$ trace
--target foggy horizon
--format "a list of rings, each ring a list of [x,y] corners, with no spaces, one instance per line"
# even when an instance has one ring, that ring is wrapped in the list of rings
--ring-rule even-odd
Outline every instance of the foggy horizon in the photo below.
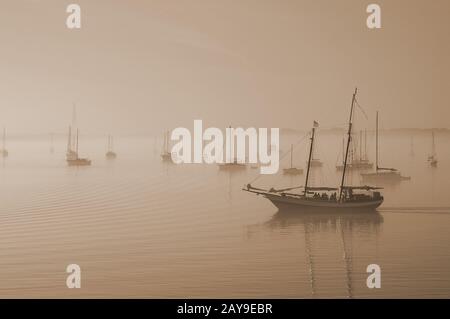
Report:
[[[449,128],[450,109],[449,68],[450,45],[445,34],[450,28],[450,20],[446,18],[450,3],[444,0],[431,3],[420,1],[378,1],[383,9],[383,28],[375,32],[365,27],[367,1],[349,0],[337,3],[325,1],[286,1],[281,5],[276,1],[232,3],[197,1],[189,4],[177,3],[132,1],[118,2],[79,0],[82,11],[82,28],[73,32],[65,27],[67,1],[16,1],[1,4],[0,33],[3,48],[1,64],[4,71],[0,84],[0,125],[7,127],[9,134],[26,134],[65,133],[70,122],[73,102],[77,105],[79,127],[84,134],[146,134],[158,135],[165,130],[180,126],[191,127],[194,119],[201,119],[210,127],[276,127],[303,130],[309,129],[314,119],[325,127],[338,126],[346,120],[353,90],[359,88],[359,101],[369,117],[364,127],[373,128],[375,111],[380,110],[381,128]]]

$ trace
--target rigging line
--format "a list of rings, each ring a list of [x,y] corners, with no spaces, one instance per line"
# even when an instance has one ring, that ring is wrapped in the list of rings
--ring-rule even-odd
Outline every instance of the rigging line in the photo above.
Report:
[[[309,132],[308,132],[300,138],[297,142],[293,143],[294,146],[296,146],[303,142],[305,139],[309,134]],[[252,180],[248,183],[251,184],[255,182],[259,179],[265,175],[263,175],[258,173],[258,176],[257,176]],[[290,153],[290,149],[289,151],[285,152],[280,156],[279,161],[280,162]],[[277,151],[279,151],[278,149]]]
[[[356,105],[357,105],[362,112],[364,116],[366,119],[367,121],[368,119],[368,117],[361,105],[359,103],[357,99],[355,98]]]

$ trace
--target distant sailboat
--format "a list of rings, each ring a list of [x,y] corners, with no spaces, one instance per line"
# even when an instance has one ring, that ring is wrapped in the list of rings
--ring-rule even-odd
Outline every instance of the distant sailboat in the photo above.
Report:
[[[291,143],[290,158],[290,167],[288,168],[283,169],[283,174],[288,175],[299,175],[303,174],[303,169],[297,168],[293,166],[293,146]]]
[[[351,153],[351,162],[348,164],[346,169],[351,170],[365,170],[373,168],[373,163],[370,162],[367,155],[367,131],[364,131],[364,154],[362,150],[363,148],[363,140],[362,135],[363,137],[362,131],[360,131],[359,138],[359,156],[356,158],[354,158],[354,154],[356,153],[356,149],[352,149]],[[336,167],[338,171],[342,171],[344,166],[342,165],[341,165],[336,166]]]
[[[314,158],[311,161],[311,167],[322,167],[323,165],[322,161],[320,159]]]
[[[78,144],[79,139],[78,128],[77,130],[75,146],[75,150],[72,149],[71,137],[71,126],[69,126],[68,146],[66,154],[66,160],[69,166],[87,166],[91,165],[91,160],[90,160],[86,158],[80,158],[78,155]]]
[[[432,132],[432,147],[431,154],[428,158],[428,162],[429,161],[431,166],[433,167],[437,167],[438,160],[437,159],[435,147],[435,135],[433,130]]]
[[[362,173],[361,176],[363,181],[372,182],[396,182],[404,180],[408,180],[411,178],[400,175],[402,174],[396,169],[394,168],[387,168],[379,167],[379,116],[377,111],[376,118],[376,171],[372,173]]]
[[[117,155],[113,150],[113,137],[110,135],[108,135],[108,150],[106,154],[106,158],[109,159],[114,159],[118,156]]]
[[[232,159],[228,157],[224,163],[219,163],[218,165],[220,170],[229,169],[246,169],[247,167],[248,166],[244,163],[239,162],[237,158],[236,157]],[[231,126],[229,126],[229,132],[230,130],[229,139],[229,145],[232,145],[232,141]]]
[[[164,142],[163,149],[161,155],[161,159],[165,162],[172,162],[172,156],[170,151],[169,150],[169,131],[167,131],[164,135]]]
[[[234,158],[232,162],[219,163],[218,165],[220,170],[225,169],[246,169],[247,167],[247,165],[238,161],[237,158]],[[255,164],[254,168],[258,168]]]
[[[243,169],[247,168],[247,165],[244,163],[240,163],[235,157],[232,162],[220,163],[218,165],[220,169],[230,169],[234,168],[239,169]],[[254,168],[259,168],[256,166],[254,166]]]
[[[1,152],[3,157],[8,157],[9,155],[9,153],[7,149],[6,148],[6,128],[4,128],[3,131],[2,145],[2,149]]]
[[[384,199],[380,192],[378,187],[362,186],[349,186],[345,185],[346,168],[348,160],[348,155],[352,132],[352,123],[354,107],[356,99],[357,90],[355,90],[352,100],[349,119],[347,144],[345,153],[344,166],[340,188],[334,187],[312,187],[308,185],[314,141],[314,134],[317,124],[315,121],[312,129],[311,142],[306,178],[304,186],[293,187],[277,190],[273,188],[268,189],[256,188],[249,184],[243,190],[254,194],[261,195],[265,198],[269,199],[274,205],[280,209],[296,207],[302,210],[317,209],[322,212],[328,211],[332,212],[336,212],[340,209],[348,210],[352,209],[363,210],[374,210],[383,203]],[[296,189],[303,189],[302,194],[291,192]]]

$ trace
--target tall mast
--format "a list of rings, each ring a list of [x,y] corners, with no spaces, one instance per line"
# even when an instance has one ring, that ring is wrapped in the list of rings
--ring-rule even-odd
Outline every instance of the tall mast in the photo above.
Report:
[[[77,121],[76,110],[76,105],[77,104],[73,103],[72,116],[72,125],[75,126],[76,126],[77,122],[76,124]]]
[[[5,148],[6,144],[6,128],[4,128],[3,131],[3,150],[7,149]]]
[[[365,129],[364,134],[364,159],[366,160],[368,159],[367,152],[367,129]]]
[[[166,131],[166,146],[165,144],[166,153],[170,152],[169,151],[169,131]]]
[[[362,130],[360,130],[359,146],[360,146],[359,149],[359,160],[361,161],[363,159],[362,156],[362,147],[363,143],[362,138]]]
[[[164,133],[164,141],[163,148],[163,152],[166,153],[166,143],[167,135],[165,131]]]
[[[291,150],[290,163],[290,167],[293,168],[293,144],[291,144]]]
[[[166,153],[166,142],[167,136],[165,131],[164,133],[164,138],[163,147],[163,151],[161,152]]]
[[[378,110],[376,113],[376,171],[380,170],[379,169],[379,161],[378,163],[379,155],[379,136],[378,138],[379,132],[379,119]]]
[[[352,120],[354,104],[356,97],[357,92],[357,88],[355,88],[355,91],[352,98],[351,108],[350,113],[348,131],[348,137],[346,150],[342,177],[340,190],[339,201],[341,201],[342,200],[343,190],[345,179],[346,169],[348,157],[349,148],[351,140],[352,128]]]
[[[353,163],[354,161],[354,155],[355,151],[354,147],[354,143],[349,144],[351,145],[349,152],[350,151],[351,162]],[[353,139],[352,140],[353,142]]]
[[[76,108],[76,104],[74,103],[73,102],[72,115],[72,122],[71,126],[75,129],[76,127],[78,130],[77,119]],[[71,149],[76,147],[75,142],[76,144],[76,140],[75,139],[71,141]]]
[[[71,126],[69,126],[68,141],[67,147],[67,151],[70,152],[72,150],[71,147],[72,146],[71,143],[72,138],[71,137]]]
[[[315,122],[312,129],[311,140],[311,142],[309,155],[308,162],[306,178],[305,182],[304,193],[305,198],[307,195],[308,181],[309,177],[310,169],[312,154],[313,146],[314,142],[315,130]]]
[[[314,154],[315,152],[314,144],[311,150],[311,160],[313,161],[315,158]]]
[[[234,163],[234,159],[232,155],[234,155],[232,151],[232,137],[231,124],[229,127],[229,147],[228,145],[229,151],[229,163]]]
[[[79,134],[78,128],[77,128],[76,143],[76,149],[77,159],[78,157],[78,142],[79,136],[78,138]]]
[[[434,158],[436,154],[435,153],[435,141],[434,130],[432,130],[432,154],[433,158]]]

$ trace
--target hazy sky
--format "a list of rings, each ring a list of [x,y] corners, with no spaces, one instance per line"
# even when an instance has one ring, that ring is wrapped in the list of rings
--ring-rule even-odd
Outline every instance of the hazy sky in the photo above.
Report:
[[[381,110],[382,127],[450,127],[450,0],[397,0],[393,1],[331,0],[280,1],[248,0],[239,1],[225,0],[146,1],[142,0],[1,0],[0,5],[0,125],[7,126],[11,134],[29,133],[64,132],[70,120],[72,103],[77,102],[79,125],[86,133],[155,133],[177,126],[192,126],[193,119],[203,119],[207,126],[239,126],[309,128],[314,118],[324,127],[336,126],[346,121],[351,95],[356,84],[360,90],[359,101],[373,121],[374,110]],[[366,28],[366,8],[369,3],[379,3],[382,9],[382,29],[374,31]],[[82,30],[66,29],[66,5],[77,2],[82,7]]]

